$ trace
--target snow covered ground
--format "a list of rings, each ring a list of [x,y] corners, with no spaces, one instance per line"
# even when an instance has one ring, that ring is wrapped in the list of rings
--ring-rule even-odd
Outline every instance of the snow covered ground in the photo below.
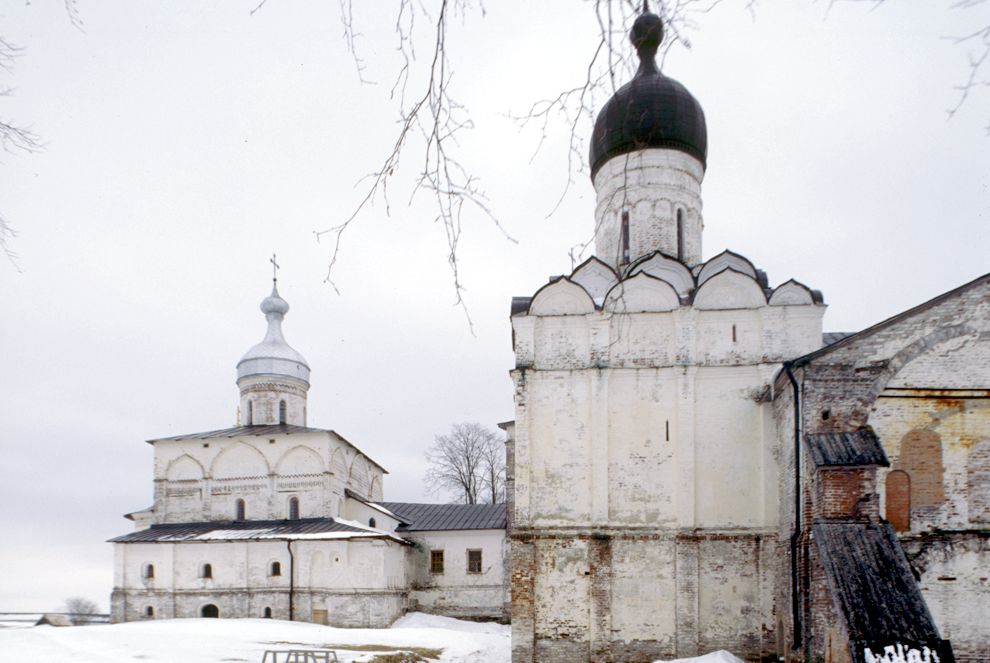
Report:
[[[439,660],[466,663],[507,663],[510,659],[510,630],[508,626],[491,623],[477,623],[411,612],[387,629],[341,629],[299,622],[289,622],[264,619],[198,619],[158,620],[120,624],[58,628],[49,626],[0,629],[0,649],[3,661],[71,661],[75,663],[175,663],[209,663],[230,662],[261,663],[265,650],[312,649],[334,649],[341,662],[372,661],[377,654],[415,649],[427,656],[433,656],[428,650],[440,650]],[[680,659],[676,663],[742,663],[726,652],[716,652],[696,659]]]

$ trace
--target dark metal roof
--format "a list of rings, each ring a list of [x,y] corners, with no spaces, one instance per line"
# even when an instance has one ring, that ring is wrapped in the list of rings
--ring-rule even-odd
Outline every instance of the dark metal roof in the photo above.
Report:
[[[387,470],[365,454],[352,443],[334,430],[308,427],[285,424],[261,425],[241,426],[211,431],[178,435],[174,436],[150,439],[146,441],[151,444],[162,441],[195,440],[221,438],[243,437],[252,436],[261,437],[273,435],[283,435],[317,433],[323,433],[332,434],[351,446],[370,462],[387,474]]]
[[[150,442],[192,439],[230,438],[248,436],[265,436],[279,434],[332,433],[332,430],[307,427],[284,424],[277,425],[263,425],[241,426],[211,431],[178,435],[169,437],[155,438],[147,441]]]
[[[342,523],[330,518],[311,518],[309,519],[254,521],[227,521],[163,524],[154,525],[149,528],[113,538],[109,542],[120,543],[203,541],[221,541],[247,539],[305,538],[300,535],[314,535],[334,533],[350,534],[358,536],[382,536],[382,533]]]
[[[879,440],[872,430],[864,428],[855,431],[815,434],[808,434],[805,438],[816,466],[857,466],[870,465],[889,466],[889,462]]]
[[[827,346],[853,335],[856,332],[823,332],[822,337],[823,346]]]
[[[506,504],[430,504],[387,502],[381,502],[380,505],[393,513],[407,523],[397,528],[397,532],[421,531],[488,529],[506,529]]]
[[[520,313],[524,313],[528,311],[529,305],[533,297],[512,297],[510,309],[510,316]]]
[[[814,539],[828,582],[837,606],[845,620],[850,641],[887,642],[941,643],[940,636],[906,558],[892,528],[887,523],[817,521],[812,528]]]
[[[705,166],[707,154],[707,131],[704,113],[699,103],[681,83],[660,73],[654,60],[663,33],[659,18],[652,14],[643,14],[636,21],[632,30],[631,37],[638,51],[641,63],[634,79],[618,90],[602,109],[597,118],[592,137],[589,161],[592,179],[605,162],[616,156],[645,148],[666,148],[682,151],[696,158]]]

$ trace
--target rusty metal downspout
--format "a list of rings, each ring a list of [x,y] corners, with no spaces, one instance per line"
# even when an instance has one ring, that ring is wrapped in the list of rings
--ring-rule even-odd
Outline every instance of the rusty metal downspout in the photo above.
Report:
[[[791,606],[794,641],[792,645],[793,650],[799,648],[802,644],[802,623],[799,605],[799,578],[797,553],[802,524],[801,515],[801,475],[800,452],[801,416],[800,389],[792,369],[793,363],[789,361],[783,363],[783,369],[789,380],[793,391],[794,415],[794,524],[790,540],[791,574]]]
[[[291,545],[292,540],[287,538],[286,542],[288,551],[290,558],[290,562],[289,575],[290,579],[289,596],[289,621],[294,621],[294,556]]]

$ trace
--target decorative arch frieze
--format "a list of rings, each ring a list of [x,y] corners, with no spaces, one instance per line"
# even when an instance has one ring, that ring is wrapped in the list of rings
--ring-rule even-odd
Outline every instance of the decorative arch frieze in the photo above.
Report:
[[[202,464],[188,454],[183,454],[170,462],[166,468],[165,477],[167,481],[192,481],[204,479],[205,473]]]
[[[639,259],[630,266],[628,273],[629,278],[642,272],[664,281],[671,285],[680,297],[688,297],[695,288],[695,279],[688,267],[680,261],[657,251]]]
[[[271,469],[263,454],[254,447],[243,442],[237,442],[221,451],[212,462],[210,469],[210,475],[212,479],[266,478],[270,474]]]
[[[573,271],[569,279],[584,288],[594,301],[600,303],[607,293],[619,280],[618,274],[608,265],[593,255]]]
[[[590,294],[580,285],[565,277],[561,277],[544,286],[536,292],[529,306],[528,315],[544,316],[582,315],[595,312],[595,304]]]
[[[694,308],[704,310],[751,309],[763,307],[767,304],[765,293],[753,276],[730,267],[725,267],[722,271],[704,280],[699,279],[700,286],[695,294],[693,304]]]
[[[795,280],[792,279],[780,285],[774,290],[769,299],[769,305],[774,306],[811,305],[815,303],[813,294],[810,288]]]
[[[722,272],[728,267],[736,271],[749,276],[753,279],[757,281],[757,271],[753,263],[743,256],[726,249],[721,253],[708,260],[700,269],[697,274],[697,282],[699,287],[711,278]]]
[[[280,476],[292,476],[320,474],[326,471],[322,458],[311,448],[302,445],[298,445],[285,452],[276,464],[275,473]]]
[[[640,273],[615,285],[606,296],[603,308],[609,311],[618,313],[657,312],[667,312],[678,308],[680,304],[678,294],[670,284],[665,281],[646,273]]]

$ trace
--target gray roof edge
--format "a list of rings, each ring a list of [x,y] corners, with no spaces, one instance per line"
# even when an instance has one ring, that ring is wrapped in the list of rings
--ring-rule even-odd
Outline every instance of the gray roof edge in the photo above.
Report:
[[[990,273],[987,273],[948,291],[942,293],[928,300],[885,319],[833,343],[796,358],[791,363],[794,367],[802,366],[832,351],[878,331],[890,325],[935,306],[955,296],[969,288],[977,286],[982,282],[990,282]]]

